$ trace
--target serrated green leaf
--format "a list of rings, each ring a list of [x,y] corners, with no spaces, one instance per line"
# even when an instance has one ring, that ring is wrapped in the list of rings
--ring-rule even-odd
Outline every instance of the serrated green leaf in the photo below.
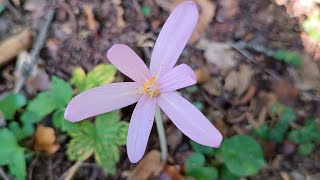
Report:
[[[15,176],[16,179],[21,180],[25,179],[26,173],[26,165],[24,157],[24,149],[19,146],[15,137],[8,129],[0,129],[0,148],[1,146],[0,150],[0,166],[4,165],[8,165],[10,173],[14,176]]]
[[[27,102],[26,98],[23,95],[19,94],[9,94],[6,96],[1,100],[0,101],[0,110],[3,114],[6,119],[13,119],[15,112],[20,108],[24,106]]]
[[[18,141],[19,141],[32,136],[33,135],[35,130],[33,124],[29,123],[30,124],[26,124],[24,123],[21,128],[20,125],[15,121],[14,121],[10,123],[8,127],[15,136]]]
[[[80,67],[78,67],[73,70],[72,75],[70,82],[72,85],[76,86],[77,89],[84,89],[85,83],[86,74],[84,70]]]
[[[64,109],[60,109],[55,111],[52,117],[53,121],[53,123],[54,127],[59,128],[62,132],[66,132],[68,129],[72,129],[75,125],[76,127],[75,123],[72,123],[66,120],[65,121],[64,114],[65,110]]]
[[[56,109],[63,108],[67,105],[70,100],[72,96],[72,89],[70,85],[68,83],[57,77],[53,76],[51,82],[51,88],[49,91],[40,93],[28,104],[27,109],[22,115],[21,117],[21,121],[25,123],[36,123],[40,121],[46,116],[56,110]]]
[[[261,169],[265,166],[265,161],[263,156],[263,152],[261,147],[252,137],[244,135],[237,135],[223,141],[221,148],[221,153],[223,157],[225,163],[229,171],[236,175],[241,177],[254,175]]]
[[[216,154],[217,150],[217,149],[210,147],[201,145],[193,141],[190,142],[192,148],[195,152],[204,154],[210,156],[214,156]]]
[[[315,144],[311,143],[312,142],[309,142],[301,144],[298,146],[298,154],[302,155],[303,156],[309,155],[314,149],[315,148]]]
[[[194,153],[192,154],[187,158],[185,168],[186,166],[186,171],[189,172],[190,172],[199,167],[203,167],[205,163],[205,157],[200,153]]]
[[[84,160],[94,154],[96,162],[111,174],[115,174],[115,165],[119,160],[119,154],[118,145],[124,145],[126,138],[128,126],[128,122],[119,121],[119,111],[114,111],[96,117],[95,123],[88,122],[88,121],[76,123],[76,128],[68,129],[66,130],[72,138],[68,145],[67,154],[70,160]]]

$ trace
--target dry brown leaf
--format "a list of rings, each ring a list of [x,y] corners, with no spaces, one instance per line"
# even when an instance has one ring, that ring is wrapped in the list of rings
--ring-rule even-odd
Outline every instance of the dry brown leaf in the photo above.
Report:
[[[184,178],[180,173],[178,169],[174,166],[170,165],[166,165],[164,169],[164,173],[171,179],[169,180],[184,180]]]
[[[232,50],[231,46],[225,43],[213,42],[208,42],[204,40],[199,43],[205,48],[205,50],[204,55],[207,61],[214,64],[220,69],[223,74],[232,68],[236,65],[235,57],[235,53]]]
[[[28,29],[26,29],[19,33],[12,36],[0,43],[0,67],[5,64],[9,62],[16,56],[17,56],[20,51],[25,50],[31,47],[32,43],[32,32]]]
[[[216,17],[219,22],[223,22],[223,21],[232,19],[239,13],[240,9],[239,5],[239,1],[231,0],[222,0],[224,1],[219,1],[219,11],[217,13],[217,17]]]
[[[46,127],[42,125],[38,125],[37,129],[34,136],[34,150],[38,152],[43,152],[50,155],[55,153],[59,148],[60,147],[57,143],[56,145],[55,142],[56,138],[54,129],[50,127]]]
[[[171,152],[175,152],[174,151],[177,147],[182,141],[183,137],[183,133],[177,128],[175,127],[177,126],[172,125],[167,129],[167,133],[165,134],[168,134],[167,139],[167,143],[169,147],[169,149]]]
[[[236,101],[232,104],[235,105],[243,105],[249,102],[254,96],[256,92],[256,87],[254,85],[250,85],[246,93],[242,98],[235,100]]]
[[[49,89],[51,84],[50,83],[49,76],[44,69],[41,69],[37,68],[36,71],[34,71],[28,79],[26,83],[26,90],[28,94],[32,95],[39,91],[44,91]]]
[[[97,31],[99,27],[99,23],[96,20],[94,15],[92,6],[88,4],[85,4],[81,7],[83,7],[84,12],[86,16],[87,24],[88,29],[93,31]]]
[[[144,157],[139,163],[137,167],[133,170],[131,174],[129,175],[128,180],[144,180],[153,179],[153,178],[158,176],[162,170],[165,163],[161,162],[161,157],[160,152],[156,150],[153,150],[144,156]]]
[[[213,78],[211,79],[205,83],[204,84],[202,87],[203,87],[205,91],[206,91],[211,95],[215,96],[219,96],[221,94],[222,90],[222,84],[220,80],[216,78]]]
[[[206,30],[208,26],[211,22],[212,21],[215,14],[216,6],[213,1],[207,0],[195,0],[194,2],[198,5],[199,13],[199,17],[198,22],[191,37],[189,41],[189,43],[195,43],[199,38]],[[175,7],[184,0],[174,0],[173,5],[171,6]],[[171,8],[172,10],[175,8]]]
[[[240,65],[240,67],[239,71],[234,70],[229,73],[225,79],[225,83],[223,89],[229,91],[234,91],[238,97],[239,96],[240,96],[246,91],[250,84],[252,76],[254,75],[254,72],[250,66],[246,65]]]
[[[210,78],[210,74],[209,70],[205,67],[202,67],[195,70],[195,71],[197,82],[197,83],[201,83],[199,84],[207,82]]]
[[[116,9],[117,13],[117,26],[121,29],[125,27],[126,25],[126,23],[123,18],[124,12],[124,10],[122,6],[121,5],[122,1],[121,3],[121,0],[112,0],[112,2],[114,5]]]
[[[299,94],[299,90],[294,87],[290,82],[283,80],[279,80],[273,88],[276,95],[277,95],[278,99],[280,102],[285,104],[292,105],[295,103],[297,98]]]

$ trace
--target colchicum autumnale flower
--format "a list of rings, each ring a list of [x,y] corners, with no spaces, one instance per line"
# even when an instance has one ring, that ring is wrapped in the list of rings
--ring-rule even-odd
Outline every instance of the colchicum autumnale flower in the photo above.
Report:
[[[132,104],[137,102],[130,121],[127,138],[127,151],[129,159],[132,163],[138,162],[142,157],[145,152],[148,140],[153,124],[157,105],[186,136],[198,143],[206,146],[219,147],[222,140],[222,135],[198,109],[185,99],[178,94],[176,90],[192,85],[196,83],[196,79],[194,71],[187,64],[182,64],[175,67],[176,62],[188,41],[196,25],[199,16],[196,4],[190,1],[182,3],[176,7],[165,23],[156,42],[153,50],[149,69],[135,52],[127,46],[122,44],[118,44],[111,47],[107,53],[107,57],[112,64],[120,71],[135,82],[128,82],[114,83],[97,87],[81,93],[72,99],[65,112],[65,119],[72,122],[77,122],[87,118],[118,109]]]

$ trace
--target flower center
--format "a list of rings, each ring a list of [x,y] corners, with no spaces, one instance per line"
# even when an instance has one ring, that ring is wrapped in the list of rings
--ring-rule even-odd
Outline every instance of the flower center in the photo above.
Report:
[[[154,76],[152,77],[147,81],[143,83],[143,94],[149,94],[150,98],[155,97],[153,96],[158,96],[159,94],[159,87],[157,83],[156,77]]]

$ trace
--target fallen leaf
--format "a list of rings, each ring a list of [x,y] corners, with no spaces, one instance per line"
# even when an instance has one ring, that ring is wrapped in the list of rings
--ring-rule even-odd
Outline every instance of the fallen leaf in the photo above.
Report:
[[[56,137],[54,129],[50,127],[46,127],[42,125],[38,125],[37,129],[34,136],[34,144],[33,146],[35,151],[39,152],[43,152],[50,155],[54,154],[58,150],[60,146],[57,144],[55,144]]]
[[[246,91],[250,84],[252,76],[254,75],[254,72],[250,66],[246,65],[240,65],[239,71],[234,70],[229,73],[226,77],[225,79],[225,83],[223,89],[231,92],[234,91],[238,97],[239,96],[240,96]]]
[[[235,100],[236,101],[232,104],[237,105],[243,105],[249,102],[254,96],[256,92],[256,87],[254,85],[250,85],[246,93],[242,98]]]
[[[124,10],[122,6],[121,5],[122,1],[121,3],[121,0],[112,0],[112,2],[114,5],[116,9],[117,19],[117,26],[121,29],[125,27],[126,25],[126,23],[123,18],[124,12]]]
[[[156,150],[153,150],[144,156],[144,157],[139,163],[137,167],[133,170],[131,174],[129,175],[128,180],[144,180],[153,179],[153,178],[158,176],[162,170],[164,165],[164,164],[161,160],[160,152]]]
[[[180,173],[178,169],[174,166],[170,165],[166,165],[163,172],[167,177],[168,179],[173,180],[184,180],[184,178]]]
[[[177,147],[182,141],[183,137],[183,133],[177,128],[175,127],[177,126],[172,125],[167,129],[167,133],[165,134],[168,134],[167,139],[167,143],[169,147],[169,150],[172,152],[174,152]]]
[[[235,57],[235,53],[232,50],[231,46],[225,43],[213,42],[208,42],[204,40],[201,42],[200,40],[200,43],[205,49],[204,55],[207,61],[214,64],[221,70],[223,74],[232,68],[236,65]]]
[[[32,43],[32,32],[28,29],[26,29],[19,33],[12,36],[0,43],[0,55],[1,53],[0,60],[0,67],[5,64],[9,62],[16,56],[17,56],[20,51],[25,50],[31,47]]]
[[[191,44],[196,42],[202,34],[206,31],[208,26],[211,22],[212,21],[215,14],[216,7],[215,3],[209,0],[195,0],[194,2],[198,5],[199,13],[199,17],[198,22],[189,41]],[[185,0],[174,0],[173,5],[171,6],[175,7],[183,1]],[[172,12],[174,8],[171,8],[171,10]]]
[[[219,9],[217,13],[216,19],[220,22],[221,22],[232,19],[239,13],[240,9],[239,5],[239,1],[231,0],[222,0],[224,1],[219,1]]]
[[[202,87],[203,87],[205,91],[207,91],[210,95],[215,96],[219,96],[221,94],[222,90],[223,87],[221,82],[220,80],[216,78],[213,78],[211,79],[205,83],[204,84]]]
[[[299,92],[290,82],[283,80],[279,80],[273,88],[275,93],[277,96],[279,101],[284,104],[293,105],[296,101],[297,98],[299,94]]]
[[[44,91],[50,89],[50,83],[49,76],[44,69],[37,68],[31,75],[28,79],[25,86],[28,94],[32,95],[36,94],[36,92],[40,91]]]
[[[201,83],[199,84],[206,82],[210,79],[210,73],[208,69],[204,67],[202,67],[195,70],[195,71],[197,82],[197,83]]]
[[[303,91],[311,90],[315,90],[320,89],[320,72],[319,67],[316,62],[312,61],[312,59],[307,55],[302,55],[302,64],[301,68],[297,69],[289,69],[290,73],[293,77],[295,85],[297,88]]]
[[[96,20],[94,16],[93,10],[92,6],[88,4],[84,4],[82,7],[86,16],[87,24],[88,29],[93,31],[97,31],[99,27],[99,23]]]

